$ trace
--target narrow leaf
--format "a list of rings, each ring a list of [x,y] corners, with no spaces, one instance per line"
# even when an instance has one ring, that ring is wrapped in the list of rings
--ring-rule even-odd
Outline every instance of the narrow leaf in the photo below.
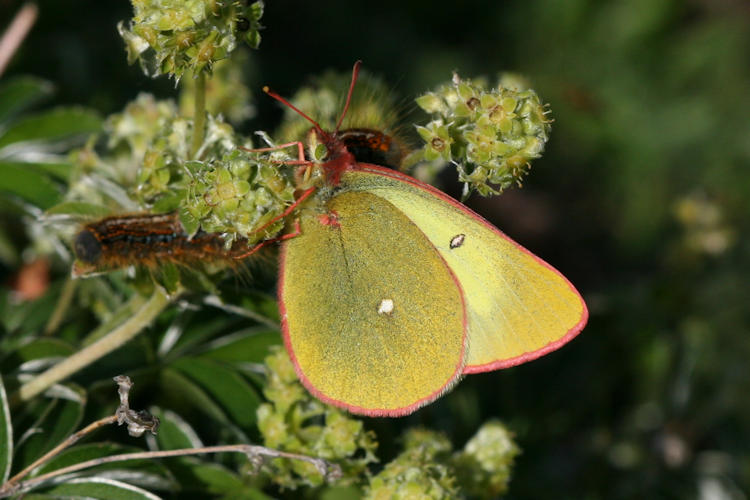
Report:
[[[203,462],[195,458],[191,457],[170,461],[168,465],[183,489],[187,491],[198,491],[210,495],[228,494],[228,498],[238,498],[237,492],[246,487],[236,474],[221,465]]]
[[[17,196],[43,209],[46,209],[58,203],[62,198],[61,192],[47,176],[40,173],[29,168],[27,164],[19,162],[10,162],[0,161],[0,192],[4,191]]]
[[[0,125],[10,119],[15,115],[27,109],[35,103],[48,96],[52,93],[53,87],[50,83],[34,77],[25,76],[15,78],[0,85]]]
[[[200,384],[202,388],[214,397],[228,413],[234,422],[245,428],[252,426],[256,419],[256,410],[262,400],[255,390],[241,375],[219,363],[208,360],[193,358],[183,358],[172,364],[175,368],[181,371]]]
[[[173,369],[168,368],[161,371],[161,382],[162,388],[160,392],[166,395],[171,399],[196,408],[214,420],[220,423],[229,424],[229,420],[225,413],[206,393],[203,389],[179,372]]]
[[[4,134],[0,135],[0,149],[11,144],[32,141],[36,142],[41,141],[50,142],[70,138],[74,136],[87,135],[98,131],[101,126],[101,119],[95,112],[79,107],[61,107],[19,120],[5,130]]]
[[[68,384],[67,388],[77,395],[78,399],[58,399],[51,401],[49,405],[38,408],[40,412],[37,419],[26,432],[28,438],[22,443],[18,443],[18,449],[15,456],[18,467],[25,467],[48,451],[78,429],[83,415],[83,404],[86,395],[82,389],[73,387]]]
[[[144,451],[136,447],[128,447],[113,443],[89,443],[68,448],[57,455],[34,472],[34,476],[42,474],[83,462],[108,456],[126,453]],[[138,464],[157,463],[144,460],[140,461],[126,461],[128,467]],[[110,466],[115,465],[122,467],[122,464],[105,464]]]
[[[42,162],[42,163],[34,162],[27,163],[29,168],[42,174],[58,180],[66,182],[69,180],[73,166],[69,163]]]
[[[195,431],[184,419],[174,412],[167,410],[158,415],[160,419],[160,424],[159,431],[156,437],[160,449],[167,450],[202,447],[203,444]]]
[[[68,356],[74,352],[73,346],[62,340],[53,338],[38,338],[27,342],[5,355],[0,364],[0,369],[4,373],[12,373],[23,364],[29,361],[50,358],[62,358]]]
[[[268,354],[270,346],[281,344],[281,338],[278,331],[262,328],[254,328],[240,331],[217,339],[210,344],[207,350],[201,353],[201,357],[234,364],[261,363]]]
[[[56,498],[65,499],[65,498],[78,499],[83,498],[90,499],[113,500],[157,500],[161,498],[143,489],[128,484],[123,482],[110,479],[93,477],[91,478],[82,478],[74,479],[41,491]]]

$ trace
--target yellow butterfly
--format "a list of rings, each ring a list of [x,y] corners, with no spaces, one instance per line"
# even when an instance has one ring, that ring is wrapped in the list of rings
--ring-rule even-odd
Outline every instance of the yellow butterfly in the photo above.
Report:
[[[560,347],[581,332],[589,316],[585,303],[571,283],[551,266],[520,246],[471,210],[435,188],[395,170],[357,160],[349,150],[344,132],[338,130],[351,98],[360,62],[355,65],[346,105],[334,132],[328,132],[277,94],[266,91],[313,123],[312,136],[326,147],[327,157],[319,165],[303,159],[301,144],[298,165],[321,168],[323,184],[307,190],[297,206],[296,235],[283,241],[278,292],[284,341],[302,383],[319,399],[356,413],[372,416],[404,416],[443,395],[465,374],[507,368],[539,357]]]

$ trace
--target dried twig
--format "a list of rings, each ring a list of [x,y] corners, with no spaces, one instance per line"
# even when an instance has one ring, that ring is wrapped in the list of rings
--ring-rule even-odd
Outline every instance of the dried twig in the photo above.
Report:
[[[137,411],[130,409],[128,400],[129,392],[133,385],[129,377],[123,375],[119,375],[113,379],[118,385],[118,392],[120,399],[120,404],[116,411],[116,415],[118,426],[127,423],[128,433],[134,437],[140,437],[145,431],[149,431],[156,436],[160,422],[158,418],[152,415],[145,410]]]
[[[0,489],[0,498],[7,496],[6,493],[13,494],[19,489],[21,479],[42,465],[46,463],[65,449],[74,444],[82,438],[95,430],[107,425],[117,422],[117,416],[109,416],[96,421],[73,434],[21,471],[9,479]]]
[[[160,420],[143,410],[139,411],[132,410],[129,406],[129,392],[133,385],[129,377],[121,375],[114,378],[117,384],[120,403],[114,415],[96,421],[71,436],[0,486],[0,499],[27,491],[49,480],[79,471],[104,464],[124,461],[227,452],[244,453],[257,471],[268,458],[285,458],[310,462],[329,481],[334,481],[341,477],[341,470],[338,465],[319,458],[276,450],[256,445],[238,444],[174,450],[127,453],[90,460],[52,471],[24,481],[22,479],[83,437],[104,426],[116,423],[120,425],[127,424],[129,435],[139,436],[148,431],[156,435]]]
[[[308,456],[280,451],[256,445],[239,444],[171,450],[128,453],[95,459],[62,468],[20,483],[14,492],[26,491],[50,479],[100,465],[117,462],[144,459],[149,459],[228,452],[244,453],[257,470],[267,458],[285,458],[309,462],[329,481],[334,481],[340,478],[342,473],[339,466],[322,459]],[[0,488],[0,498],[4,497],[4,491]]]

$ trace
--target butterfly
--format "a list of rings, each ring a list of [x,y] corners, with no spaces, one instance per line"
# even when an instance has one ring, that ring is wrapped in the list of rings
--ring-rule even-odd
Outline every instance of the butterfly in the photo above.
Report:
[[[511,367],[538,358],[564,345],[582,330],[589,316],[586,304],[571,283],[554,268],[522,247],[466,206],[437,189],[399,171],[362,160],[362,150],[372,149],[363,133],[339,130],[350,102],[361,62],[355,64],[346,103],[334,131],[324,131],[318,123],[280,96],[265,88],[267,93],[312,123],[311,139],[326,148],[323,161],[316,163],[304,158],[302,143],[290,143],[279,147],[298,145],[299,159],[291,162],[307,173],[302,178],[318,180],[296,200],[294,229],[282,239],[278,291],[283,339],[299,379],[310,392],[323,401],[361,415],[394,417],[406,415],[444,395],[465,375]]]

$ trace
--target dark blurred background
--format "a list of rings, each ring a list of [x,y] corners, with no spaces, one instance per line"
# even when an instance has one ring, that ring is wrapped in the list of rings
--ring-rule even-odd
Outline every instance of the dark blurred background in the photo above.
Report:
[[[551,108],[555,122],[545,157],[535,162],[524,186],[495,198],[470,200],[469,204],[521,243],[561,270],[581,290],[591,309],[590,323],[579,337],[559,351],[529,364],[503,371],[467,377],[451,394],[412,416],[397,421],[367,420],[380,434],[384,459],[397,450],[392,439],[403,427],[421,424],[445,431],[458,447],[488,418],[500,418],[512,428],[522,449],[510,487],[510,498],[666,498],[743,499],[750,489],[750,241],[742,236],[748,229],[750,206],[750,5],[746,0],[564,0],[431,2],[382,0],[378,2],[322,1],[267,1],[262,45],[250,58],[246,81],[255,90],[258,125],[279,119],[278,107],[258,91],[263,83],[288,96],[312,76],[330,68],[348,71],[358,58],[370,72],[381,75],[404,101],[448,79],[454,69],[467,78],[512,70],[525,75]],[[132,9],[126,0],[40,1],[40,18],[5,75],[30,74],[50,80],[58,89],[53,102],[90,106],[105,114],[115,112],[142,90],[164,97],[175,95],[172,81],[146,79],[137,67],[128,67],[115,23],[129,18]],[[0,0],[0,21],[4,28],[21,2]],[[448,184],[442,187],[456,195],[460,186]]]

